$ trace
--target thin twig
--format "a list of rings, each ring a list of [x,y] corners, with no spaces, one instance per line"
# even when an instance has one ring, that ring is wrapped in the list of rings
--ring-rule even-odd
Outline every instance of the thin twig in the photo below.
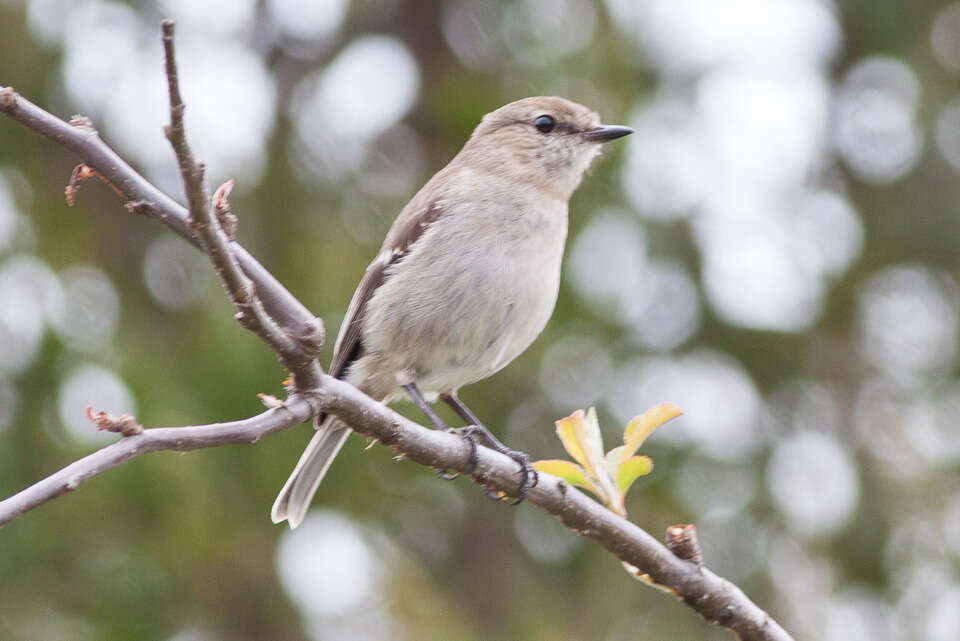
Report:
[[[82,483],[122,463],[145,453],[164,450],[187,451],[201,448],[243,443],[255,444],[262,437],[285,428],[308,420],[314,412],[312,403],[302,397],[295,396],[287,399],[282,409],[272,409],[246,420],[200,426],[145,429],[135,435],[131,435],[76,461],[44,479],[0,502],[0,528],[27,512],[49,501],[74,490]]]
[[[225,290],[238,311],[236,318],[245,327],[259,336],[275,351],[289,371],[294,374],[295,384],[302,386],[312,386],[316,381],[317,372],[312,365],[320,348],[307,349],[292,338],[271,318],[256,294],[253,284],[237,263],[229,239],[221,227],[216,208],[226,209],[226,189],[217,190],[220,197],[212,202],[205,185],[203,165],[195,160],[186,135],[183,116],[185,109],[179,86],[174,37],[175,22],[166,19],[162,24],[165,65],[168,83],[171,124],[164,129],[176,155],[184,188],[187,198],[190,224],[199,238],[201,246],[210,259]]]

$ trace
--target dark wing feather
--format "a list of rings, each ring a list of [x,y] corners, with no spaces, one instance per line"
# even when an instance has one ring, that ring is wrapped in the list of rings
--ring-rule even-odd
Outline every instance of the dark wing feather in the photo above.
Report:
[[[400,262],[430,225],[443,215],[443,209],[435,201],[416,215],[402,212],[388,234],[380,254],[368,268],[351,301],[335,346],[334,355],[330,370],[331,375],[341,379],[345,376],[347,368],[363,355],[362,328],[367,305],[378,288],[386,281],[388,268]]]
[[[336,378],[344,378],[346,367],[359,358],[362,354],[362,322],[366,306],[373,294],[384,283],[387,264],[379,259],[369,266],[351,301],[346,315],[343,321],[343,328],[338,337],[335,347],[335,351],[329,373]]]

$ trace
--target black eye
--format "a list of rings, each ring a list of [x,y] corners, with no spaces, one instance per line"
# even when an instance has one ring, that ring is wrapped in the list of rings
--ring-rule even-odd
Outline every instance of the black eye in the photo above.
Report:
[[[541,115],[535,119],[534,124],[535,128],[542,133],[549,133],[554,129],[556,124],[554,119],[548,115]]]

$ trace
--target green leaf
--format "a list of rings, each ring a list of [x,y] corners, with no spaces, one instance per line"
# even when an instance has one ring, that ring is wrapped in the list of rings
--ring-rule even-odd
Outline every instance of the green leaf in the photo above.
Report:
[[[536,470],[562,478],[571,484],[588,490],[599,497],[602,495],[587,476],[585,470],[581,467],[570,461],[555,459],[537,461],[532,464]]]
[[[647,411],[631,420],[624,431],[624,443],[627,449],[626,456],[631,456],[635,453],[654,430],[664,423],[682,414],[681,410],[672,403],[660,403]]]
[[[618,468],[616,478],[617,486],[621,493],[625,494],[633,483],[641,476],[649,474],[653,468],[653,462],[648,456],[634,456],[623,461]]]

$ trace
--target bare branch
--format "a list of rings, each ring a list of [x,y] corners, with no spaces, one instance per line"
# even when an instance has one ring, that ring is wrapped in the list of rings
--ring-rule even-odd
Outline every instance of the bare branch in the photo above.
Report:
[[[201,426],[147,429],[123,439],[78,460],[39,482],[0,502],[0,527],[40,505],[74,490],[85,481],[142,454],[163,450],[188,451],[201,448],[243,443],[254,444],[264,436],[309,419],[314,414],[313,403],[302,397],[294,396],[286,400],[282,408],[269,410],[259,415],[245,420]]]
[[[166,19],[162,25],[171,122],[164,130],[175,152],[188,204],[189,224],[198,236],[202,248],[209,257],[224,288],[238,311],[236,318],[245,327],[259,336],[275,351],[289,371],[294,374],[295,385],[307,388],[315,386],[320,370],[314,362],[321,345],[317,344],[310,349],[289,336],[267,313],[250,280],[240,267],[234,255],[231,243],[225,231],[221,227],[217,210],[228,211],[227,196],[230,188],[223,186],[218,191],[218,197],[211,202],[204,180],[204,166],[195,160],[186,135],[183,117],[185,107],[180,92],[174,40],[175,22]]]

